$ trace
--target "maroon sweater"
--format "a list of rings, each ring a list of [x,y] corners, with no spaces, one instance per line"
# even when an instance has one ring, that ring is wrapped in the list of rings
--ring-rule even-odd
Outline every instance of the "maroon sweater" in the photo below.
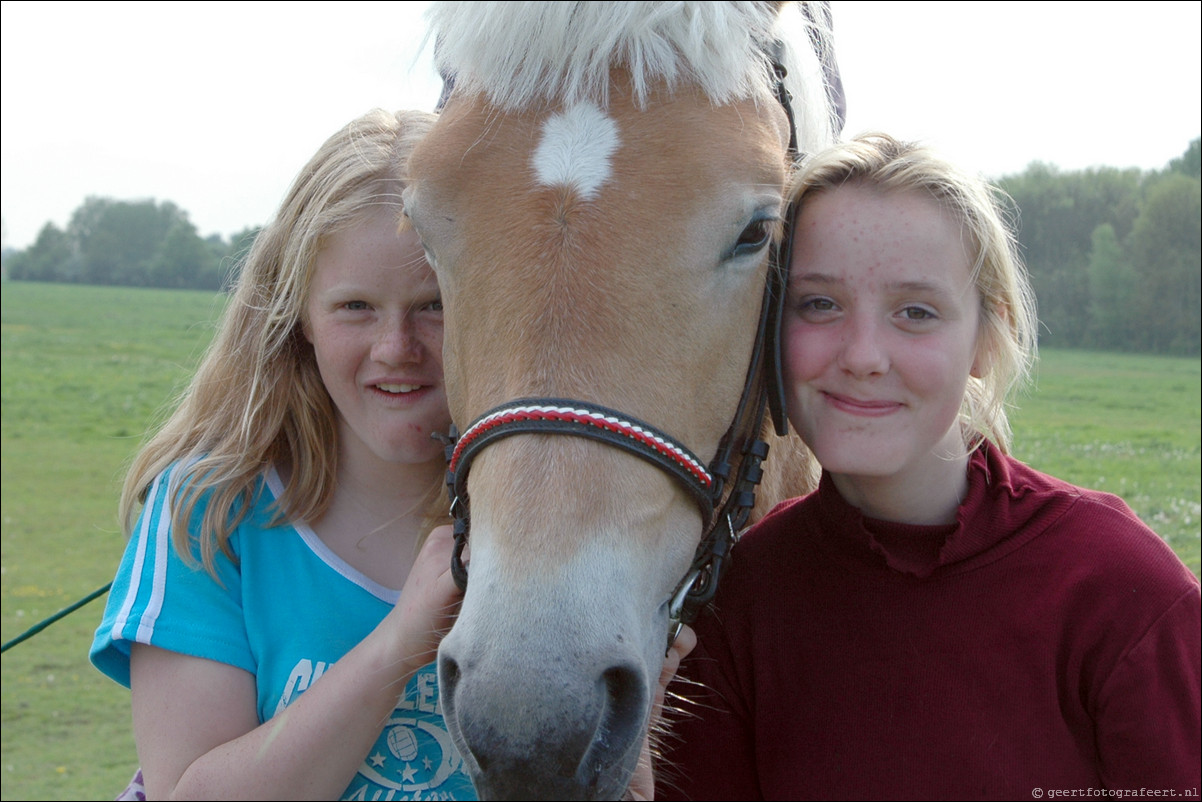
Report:
[[[679,674],[702,685],[675,682],[671,690],[690,698],[673,722],[658,772],[657,799],[1038,799],[1056,789],[1143,789],[1198,795],[1200,756],[1200,595],[1198,578],[1115,496],[1078,488],[1038,472],[985,444],[971,457],[969,492],[953,526],[921,527],[867,519],[844,501],[826,475],[815,494],[781,504],[738,543],[714,604],[696,623],[699,644]]]

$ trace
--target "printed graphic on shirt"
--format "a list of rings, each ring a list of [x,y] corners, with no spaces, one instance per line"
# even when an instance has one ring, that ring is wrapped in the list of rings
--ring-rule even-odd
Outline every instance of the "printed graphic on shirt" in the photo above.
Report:
[[[410,680],[397,706],[342,799],[369,802],[380,800],[472,800],[476,798],[470,779],[462,770],[462,762],[445,727],[440,705],[435,664],[430,664],[419,670]],[[301,659],[292,671],[277,711],[281,710],[314,682],[329,668],[329,664]]]
[[[326,662],[301,659],[293,668],[286,683],[284,690],[272,716],[278,715],[289,705],[294,697],[305,690],[323,674],[332,665]]]

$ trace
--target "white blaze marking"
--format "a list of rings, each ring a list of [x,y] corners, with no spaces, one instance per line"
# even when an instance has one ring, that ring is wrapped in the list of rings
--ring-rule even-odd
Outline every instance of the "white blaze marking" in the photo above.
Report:
[[[611,157],[619,144],[618,125],[595,105],[581,103],[550,117],[544,122],[542,139],[532,156],[531,163],[539,181],[545,185],[563,185],[574,189],[583,200],[591,200],[611,175]]]

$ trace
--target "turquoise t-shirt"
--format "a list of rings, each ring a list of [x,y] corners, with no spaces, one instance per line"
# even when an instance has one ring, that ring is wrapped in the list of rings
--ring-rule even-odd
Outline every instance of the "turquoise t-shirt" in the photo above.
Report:
[[[256,677],[258,716],[262,723],[285,708],[378,625],[399,599],[399,592],[372,581],[329,550],[309,527],[299,522],[270,526],[274,502],[282,492],[282,483],[273,468],[261,480],[253,508],[228,540],[238,562],[217,555],[217,580],[202,567],[188,566],[172,547],[169,494],[174,467],[156,480],[125,551],[89,655],[95,667],[128,688],[130,643],[141,643],[242,668]],[[441,712],[434,663],[415,674],[342,800],[477,799],[448,733]],[[193,520],[199,520],[205,500],[201,499]]]

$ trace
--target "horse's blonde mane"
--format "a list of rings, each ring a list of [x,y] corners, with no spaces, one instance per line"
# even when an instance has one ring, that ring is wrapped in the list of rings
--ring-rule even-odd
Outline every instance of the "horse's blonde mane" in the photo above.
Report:
[[[804,27],[816,24],[800,12],[799,4],[763,2],[441,2],[432,4],[426,15],[435,41],[435,62],[441,73],[454,79],[457,90],[484,93],[494,105],[510,111],[553,100],[569,103],[588,100],[604,107],[608,95],[611,65],[622,65],[629,73],[636,104],[644,105],[653,84],[662,79],[670,88],[685,83],[697,84],[716,105],[761,96],[771,92],[768,47],[778,39],[784,44],[784,63],[790,74],[790,88],[802,108],[827,110],[821,70]],[[813,115],[829,130],[828,114]]]

